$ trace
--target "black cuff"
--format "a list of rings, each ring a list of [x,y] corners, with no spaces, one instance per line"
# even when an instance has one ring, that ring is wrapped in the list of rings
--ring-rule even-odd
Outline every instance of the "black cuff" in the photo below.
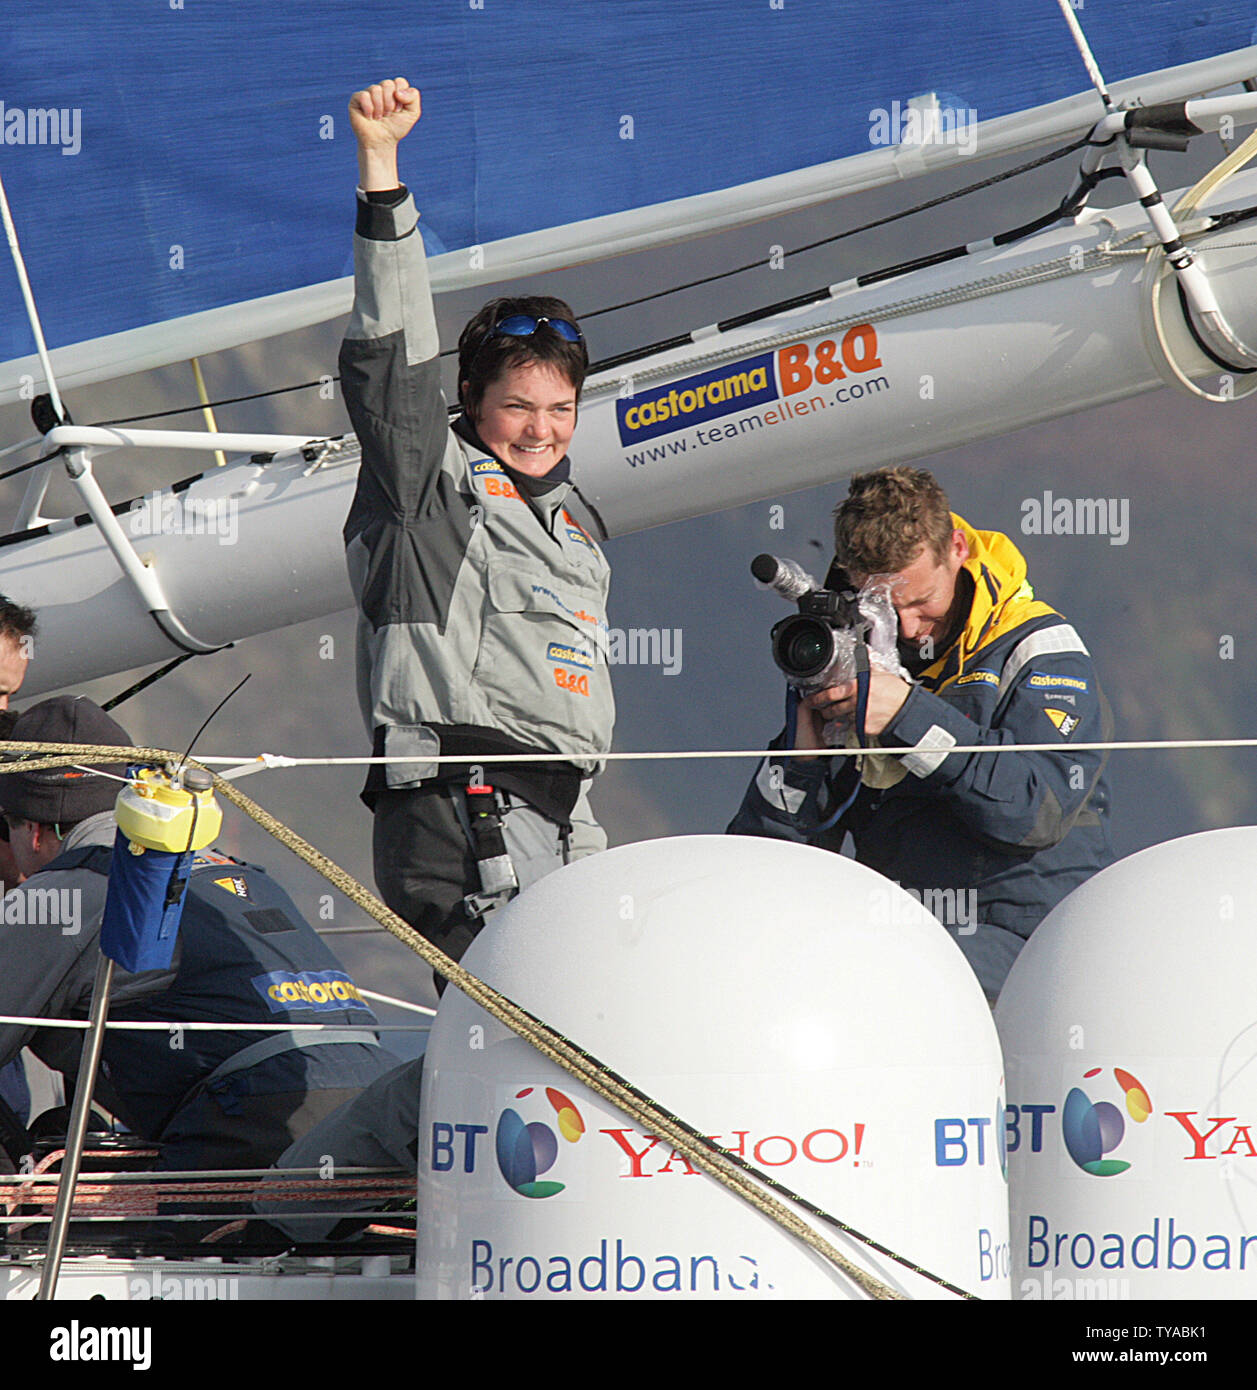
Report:
[[[395,189],[379,191],[368,191],[358,199],[355,232],[364,239],[376,241],[392,241],[399,240],[395,225],[394,210],[402,204],[410,194],[404,185]]]

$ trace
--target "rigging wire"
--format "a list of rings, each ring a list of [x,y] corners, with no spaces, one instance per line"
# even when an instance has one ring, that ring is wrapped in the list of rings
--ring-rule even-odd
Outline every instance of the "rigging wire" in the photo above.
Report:
[[[62,450],[58,449],[49,453],[8,470],[0,474],[0,482],[39,466],[54,459],[60,455]],[[183,413],[178,411],[170,413]]]
[[[783,254],[788,258],[800,255],[846,238],[883,226],[969,195],[1073,153],[1089,143],[1089,137],[1083,137],[1077,141],[1015,168],[902,210],[797,247]],[[586,312],[578,316],[582,321],[635,306],[763,267],[764,261],[758,260],[632,299]]]
[[[32,288],[30,284],[2,178],[0,178],[0,213],[30,325],[56,417],[63,420],[65,415],[52,368]]]
[[[107,713],[150,686],[199,653],[184,652],[101,705],[102,710]]]

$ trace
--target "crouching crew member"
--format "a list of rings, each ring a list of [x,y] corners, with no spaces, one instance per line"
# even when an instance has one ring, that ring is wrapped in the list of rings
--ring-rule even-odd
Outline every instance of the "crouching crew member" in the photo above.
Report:
[[[939,913],[992,1001],[1036,924],[1069,892],[1112,861],[1107,753],[1069,746],[1110,739],[1110,717],[1087,646],[1063,616],[1033,596],[1025,559],[1006,535],[976,531],[952,511],[942,488],[927,470],[899,467],[856,476],[835,515],[835,557],[857,586],[876,576],[887,580],[899,623],[899,655],[914,681],[874,669],[869,678],[864,730],[888,750],[879,775],[859,774],[851,759],[815,760],[806,753],[824,747],[824,723],[856,718],[857,682],[852,679],[813,693],[799,704],[794,756],[778,770],[767,761],[752,781],[730,831],[810,843],[837,851],[850,831],[858,860],[943,910]],[[1043,743],[1060,744],[1060,751],[989,754],[949,750]]]
[[[349,1031],[377,1022],[344,968],[281,888],[260,868],[207,849],[195,855],[172,968],[136,974],[115,970],[109,1012],[111,1021],[168,1021],[170,1030],[107,1030],[95,1098],[135,1133],[162,1146],[158,1168],[174,1170],[268,1166],[290,1143],[397,1062],[367,1033]],[[19,869],[28,877],[0,903],[0,1014],[63,1018],[87,1017],[116,828],[113,810],[119,782],[70,768],[0,775],[0,802]],[[132,744],[125,730],[86,698],[57,697],[22,713],[10,734],[16,740],[122,746]],[[83,1039],[78,1031],[0,1024],[0,1067],[26,1046],[72,1085]],[[196,1031],[175,1026],[191,1022],[274,1024],[276,1032]],[[318,1034],[282,1031],[297,1022],[342,1025]],[[99,769],[122,775],[124,763]]]

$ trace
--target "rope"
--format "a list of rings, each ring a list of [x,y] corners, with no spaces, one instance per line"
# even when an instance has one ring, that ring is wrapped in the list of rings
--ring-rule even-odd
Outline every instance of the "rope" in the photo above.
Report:
[[[599,1096],[672,1145],[677,1152],[832,1263],[858,1288],[874,1300],[901,1300],[906,1296],[856,1265],[778,1199],[761,1190],[761,1184],[821,1220],[909,1270],[968,1300],[976,1297],[891,1250],[808,1201],[735,1154],[726,1151],[599,1061],[441,952],[341,868],[221,776],[212,773],[216,790],[278,840],[479,1006]],[[9,744],[50,754],[37,760],[0,765],[0,774],[81,764],[85,761],[167,764],[179,756],[167,750],[86,745],[42,744]]]

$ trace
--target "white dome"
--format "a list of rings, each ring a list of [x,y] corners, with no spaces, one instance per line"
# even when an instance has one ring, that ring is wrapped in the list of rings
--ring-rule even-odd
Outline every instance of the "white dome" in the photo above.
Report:
[[[995,1012],[1008,1070],[1008,1150],[1014,1260],[1013,1296],[1027,1298],[1252,1298],[1257,1292],[1257,1201],[1249,1171],[1257,1172],[1257,827],[1201,833],[1152,847],[1109,867],[1067,896],[1041,924],[1011,970]]]
[[[765,839],[715,836],[654,840],[583,859],[534,885],[488,924],[463,961],[470,969],[692,1124],[834,1215],[945,1279],[982,1296],[1007,1297],[1006,1189],[1001,1167],[1002,1075],[996,1033],[978,983],[944,928],[909,895],[865,867],[827,852]],[[831,1265],[595,1096],[451,988],[444,997],[427,1051],[420,1136],[420,1293],[425,1296],[830,1297],[864,1297]],[[850,1258],[913,1297],[953,1296],[822,1223],[816,1228]]]

